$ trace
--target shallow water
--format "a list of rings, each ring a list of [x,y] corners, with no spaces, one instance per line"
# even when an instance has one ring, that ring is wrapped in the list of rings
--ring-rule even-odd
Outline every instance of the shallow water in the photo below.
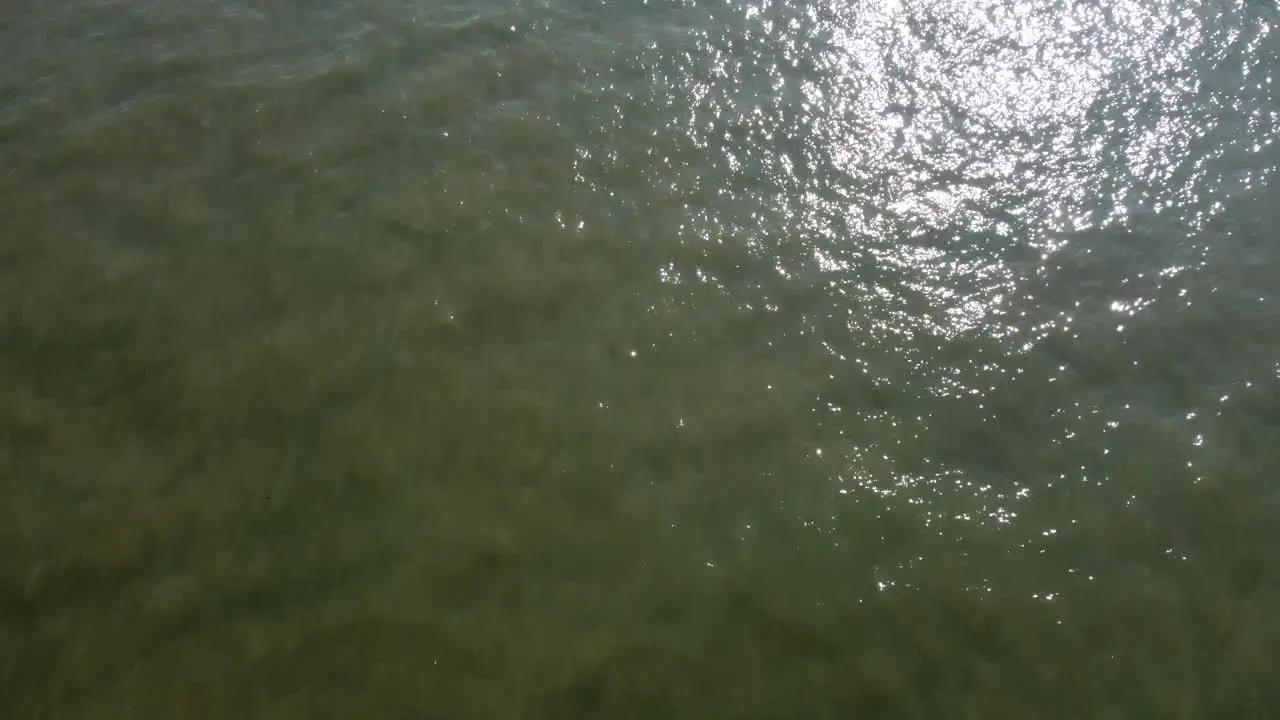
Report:
[[[1276,8],[1268,2],[708,2],[271,3],[15,2],[0,25],[0,696],[4,718],[687,717],[1117,718],[1274,717],[1280,704],[1280,242]]]

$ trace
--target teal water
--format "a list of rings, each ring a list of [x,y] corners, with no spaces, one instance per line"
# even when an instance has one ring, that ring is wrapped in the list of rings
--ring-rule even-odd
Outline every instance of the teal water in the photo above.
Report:
[[[0,718],[1272,718],[1280,709],[1280,153],[1280,14],[1272,3],[1014,0],[495,2],[22,1],[0,12]]]

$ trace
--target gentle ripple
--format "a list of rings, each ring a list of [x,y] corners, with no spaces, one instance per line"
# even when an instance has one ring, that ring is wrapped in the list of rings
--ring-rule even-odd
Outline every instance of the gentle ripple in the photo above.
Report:
[[[183,655],[182,638],[263,616],[303,617],[294,636],[273,625],[235,647],[253,660],[227,661],[209,682],[229,697],[244,683],[297,699],[289,675],[235,673],[327,638],[408,696],[420,677],[459,713],[517,717],[533,696],[560,698],[549,715],[878,712],[877,717],[1261,717],[1280,703],[1264,682],[1280,660],[1280,15],[1270,1],[1068,0],[176,3],[168,0],[17,3],[0,26],[0,213],[3,478],[46,478],[45,484],[6,483],[0,631],[21,615],[27,661],[0,656],[0,688],[42,714],[63,695],[78,707],[133,708],[174,658],[234,658],[222,637]],[[99,589],[104,565],[162,546],[121,583],[130,603]],[[117,528],[120,516],[150,530],[146,540],[87,541],[66,528]],[[139,670],[50,657],[125,647]],[[403,619],[384,634],[334,620],[359,613]],[[329,606],[281,603],[273,590],[324,594]],[[345,709],[392,702],[374,681]],[[734,653],[755,658],[724,679],[708,669]],[[261,508],[261,495],[292,498],[282,520]],[[83,592],[110,608],[111,620],[87,619]]]

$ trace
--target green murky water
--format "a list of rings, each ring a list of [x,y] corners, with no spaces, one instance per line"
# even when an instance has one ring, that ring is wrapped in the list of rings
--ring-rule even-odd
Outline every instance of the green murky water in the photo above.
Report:
[[[0,16],[0,717],[24,718],[1268,718],[1280,713],[1280,209],[1276,204],[1278,15],[1271,3],[989,1],[649,2],[287,3],[56,0],[12,3]]]

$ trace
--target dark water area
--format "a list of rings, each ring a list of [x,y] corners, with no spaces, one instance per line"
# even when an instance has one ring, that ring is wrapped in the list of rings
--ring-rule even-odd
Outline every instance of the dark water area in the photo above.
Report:
[[[1280,370],[1279,14],[1271,2],[889,0],[885,2],[277,2],[11,2],[0,14],[0,718],[1268,718],[1280,716]]]

